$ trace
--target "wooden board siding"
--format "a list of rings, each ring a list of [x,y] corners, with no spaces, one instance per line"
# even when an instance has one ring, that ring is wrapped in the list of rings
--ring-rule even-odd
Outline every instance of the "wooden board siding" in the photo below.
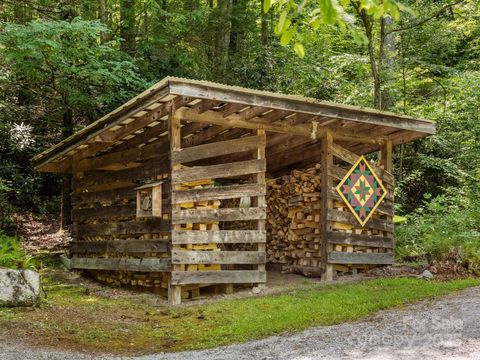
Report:
[[[121,222],[90,224],[74,224],[73,231],[74,236],[110,235],[112,236],[121,235],[142,235],[146,233],[151,233],[166,232],[170,230],[170,222],[165,220],[154,218],[156,219],[149,219],[145,221],[133,221]]]
[[[389,237],[378,235],[380,236],[375,236],[359,234],[346,233],[334,231],[327,232],[327,238],[330,243],[335,244],[339,244],[357,246],[373,247],[386,248],[393,249],[394,245],[393,239]]]
[[[198,223],[204,223],[220,221],[234,221],[257,220],[266,220],[266,208],[251,207],[249,208],[231,208],[209,209],[198,209],[176,210],[172,212],[172,224]]]
[[[136,207],[136,188],[142,185],[163,180],[168,173],[167,159],[169,155],[159,156],[153,152],[163,148],[159,141],[139,149],[134,147],[119,151],[117,147],[100,155],[79,161],[75,168],[73,184],[74,192],[72,199],[72,233],[75,240],[70,243],[69,252],[73,256],[70,262],[72,268],[88,270],[92,276],[100,281],[117,286],[149,286],[150,290],[161,291],[163,273],[171,271],[169,232],[171,227],[169,217],[137,218]],[[167,214],[171,208],[169,180],[162,183],[162,211]],[[138,275],[144,280],[137,280]],[[116,170],[104,170],[110,168]]]
[[[242,185],[219,186],[211,188],[184,190],[178,190],[172,194],[172,203],[175,204],[198,201],[219,200],[238,198],[249,196],[261,196],[265,195],[266,191],[265,187],[257,184],[240,184]]]
[[[186,168],[179,168],[172,173],[172,182],[176,184],[195,181],[199,180],[217,178],[215,179],[233,177],[252,174],[266,172],[266,164],[264,159],[254,160],[240,161],[238,162],[205,166],[197,166]]]
[[[237,139],[225,141],[220,144],[216,143],[212,143],[190,147],[191,148],[183,148],[172,152],[172,161],[179,163],[186,163],[209,158],[235,153],[237,153],[254,150],[260,146],[265,146],[265,138],[260,136],[248,136]]]
[[[157,272],[164,272],[170,270],[170,259],[136,259],[114,258],[76,257],[72,257],[70,263],[72,269],[102,270],[119,271]]]
[[[222,244],[241,244],[266,243],[266,231],[256,230],[231,230],[209,231],[192,231],[178,230],[172,232],[172,244],[207,244],[211,243]]]
[[[231,287],[233,283],[264,283],[266,279],[265,272],[266,255],[265,250],[266,233],[264,223],[267,216],[264,198],[266,193],[265,178],[266,163],[264,154],[266,141],[264,132],[260,131],[253,135],[184,148],[180,148],[178,138],[172,145],[172,210],[171,215],[172,227],[172,267],[170,293],[170,303],[175,305],[180,303],[179,289],[181,285],[200,284],[226,284]],[[221,158],[223,163],[213,165],[187,166],[191,162],[211,158]],[[219,207],[221,200],[238,199],[234,206]],[[233,222],[237,225],[235,230],[219,230],[220,225]],[[225,157],[232,155],[236,160],[239,153],[245,158],[249,155],[252,160],[230,161]],[[251,205],[247,207],[240,207],[240,199],[250,198]],[[231,178],[229,185],[218,186],[218,179]],[[205,182],[205,187],[192,185],[188,187],[188,183]],[[254,270],[237,270],[240,265],[256,269]],[[203,271],[204,266],[217,266],[209,271]],[[231,247],[236,244],[244,244],[247,248]],[[171,125],[172,138],[178,132]],[[212,230],[206,230],[208,226],[213,226]],[[173,124],[178,124],[176,119]]]
[[[172,280],[172,284],[178,285],[197,284],[226,284],[231,283],[231,284],[254,283],[266,283],[266,271],[250,270],[230,270],[228,271],[173,271],[171,275]]]
[[[95,241],[75,241],[71,242],[69,247],[70,253],[77,254],[110,253],[126,253],[130,254],[145,253],[166,253],[169,249],[169,240],[159,239],[161,240],[117,240]]]
[[[264,264],[266,260],[265,252],[253,251],[199,251],[175,250],[172,253],[172,263],[175,264]]]
[[[343,202],[335,188],[348,172],[351,166],[357,162],[359,155],[352,152],[335,143],[329,144],[329,151],[337,161],[330,164],[328,168],[328,177],[332,182],[327,192],[328,198],[335,203],[326,213],[326,218],[329,224],[329,229],[324,236],[331,249],[327,254],[327,264],[340,264],[349,267],[357,265],[374,265],[393,264],[394,256],[392,250],[394,246],[393,235],[393,176],[391,172],[391,151],[388,151],[392,144],[387,142],[385,155],[382,155],[380,163],[373,164],[369,163],[387,190],[387,195],[372,216],[363,227],[359,224],[357,220]]]
[[[388,264],[394,264],[394,253],[365,253],[343,252],[337,252],[333,251],[328,254],[328,262],[331,264],[373,264],[377,265]]]

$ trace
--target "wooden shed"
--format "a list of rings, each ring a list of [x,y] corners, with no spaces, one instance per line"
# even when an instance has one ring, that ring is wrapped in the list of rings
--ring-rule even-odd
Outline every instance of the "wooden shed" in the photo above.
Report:
[[[118,285],[141,286],[167,295],[171,304],[179,304],[183,296],[198,294],[200,286],[221,284],[228,292],[233,284],[262,284],[266,282],[267,221],[266,181],[315,164],[320,178],[314,200],[301,205],[308,210],[307,227],[292,229],[295,238],[301,235],[305,267],[317,269],[326,280],[331,279],[338,266],[389,264],[393,262],[393,199],[392,146],[435,134],[435,126],[432,122],[375,110],[207,82],[176,78],[166,78],[122,106],[32,159],[37,170],[45,172],[72,173],[73,237],[69,252],[70,268],[88,270],[97,279]],[[378,161],[366,160],[362,155],[379,151]],[[286,203],[295,206],[295,199],[286,199]]]

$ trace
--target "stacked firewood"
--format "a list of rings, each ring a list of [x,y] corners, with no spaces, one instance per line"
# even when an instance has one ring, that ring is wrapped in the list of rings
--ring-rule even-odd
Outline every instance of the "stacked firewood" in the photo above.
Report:
[[[266,226],[267,232],[267,245],[266,249],[267,253],[267,262],[284,264],[287,262],[288,250],[288,238],[287,240],[289,226],[288,211],[288,199],[287,186],[288,184],[287,177],[267,181],[267,196],[266,200],[267,206],[267,222]]]
[[[267,196],[268,216],[267,237],[268,241],[267,252],[269,262],[303,266],[319,266],[320,250],[320,211],[321,207],[320,192],[321,183],[320,164],[303,171],[293,170],[290,175],[271,181],[267,185]]]

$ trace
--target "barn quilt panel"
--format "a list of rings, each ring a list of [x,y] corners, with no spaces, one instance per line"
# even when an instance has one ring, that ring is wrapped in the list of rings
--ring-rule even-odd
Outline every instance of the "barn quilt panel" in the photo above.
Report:
[[[336,189],[348,207],[362,227],[366,224],[383,200],[387,193],[382,183],[371,167],[366,159],[361,155],[359,160],[355,163],[339,184]]]

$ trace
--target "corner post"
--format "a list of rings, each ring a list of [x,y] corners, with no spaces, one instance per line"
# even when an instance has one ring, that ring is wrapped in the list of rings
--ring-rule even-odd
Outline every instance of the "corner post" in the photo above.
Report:
[[[266,207],[266,200],[265,196],[257,196],[252,198],[252,205],[258,207],[262,208]],[[265,145],[261,145],[254,151],[253,155],[254,159],[263,160],[265,159]],[[266,186],[265,176],[265,172],[254,174],[253,179],[255,183],[264,187]],[[265,220],[256,220],[256,229],[264,232],[266,228],[266,224]],[[265,140],[266,134],[265,130],[261,129],[255,130],[256,135],[263,137],[264,141],[261,143],[265,144]],[[266,252],[266,247],[265,242],[257,243],[257,251],[262,252]],[[263,263],[256,266],[258,271],[265,271],[267,266]],[[260,283],[256,285],[261,288],[265,287],[266,283]]]
[[[171,192],[179,189],[180,185],[173,185],[173,172],[181,166],[172,162],[172,152],[181,149],[181,129],[180,118],[175,115],[175,107],[172,102],[170,109],[168,120],[168,136],[170,144],[170,172],[169,176],[171,184]],[[168,300],[170,305],[181,305],[181,286],[172,284],[172,275],[170,274],[168,287]],[[180,206],[178,205],[174,205],[172,200],[173,198],[172,193],[170,198],[171,204],[171,208],[170,221],[172,221],[174,211],[179,210]],[[180,266],[174,264],[170,267],[172,271],[176,271],[180,270]],[[170,231],[172,232],[177,226],[172,223]],[[173,244],[172,249],[173,251],[175,247]]]
[[[332,178],[328,176],[328,170],[333,164],[333,156],[329,149],[334,140],[331,132],[327,130],[321,140],[322,151],[321,156],[321,168],[322,170],[321,174],[322,178],[321,185],[321,203],[322,207],[321,212],[321,242],[322,274],[321,279],[324,281],[329,281],[333,280],[333,265],[328,263],[328,253],[332,250],[332,246],[328,242],[328,233],[331,229],[331,226],[328,220],[328,213],[330,209],[333,209],[333,201],[329,197],[328,193],[330,188],[332,188],[333,184]]]

